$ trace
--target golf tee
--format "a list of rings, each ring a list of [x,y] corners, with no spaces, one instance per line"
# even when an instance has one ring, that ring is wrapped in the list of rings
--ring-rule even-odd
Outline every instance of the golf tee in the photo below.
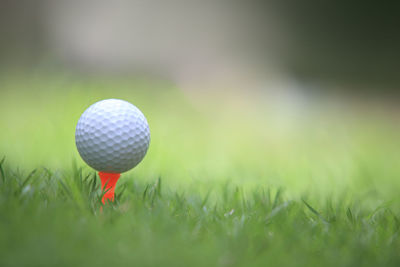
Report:
[[[102,203],[105,204],[107,200],[108,201],[114,201],[114,193],[116,184],[121,174],[117,173],[112,173],[98,172],[99,176],[101,180],[102,187],[102,191],[106,191],[104,195],[103,194]]]

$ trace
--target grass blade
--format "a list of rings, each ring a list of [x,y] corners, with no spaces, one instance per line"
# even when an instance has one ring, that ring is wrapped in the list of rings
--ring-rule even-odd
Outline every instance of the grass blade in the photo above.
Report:
[[[302,201],[310,211],[314,214],[324,222],[328,223],[326,222],[329,222],[316,210],[309,204],[303,199],[302,200]]]
[[[1,173],[3,183],[5,183],[5,176],[3,166],[4,161],[5,163],[5,155],[0,162],[0,175]]]
[[[24,188],[25,186],[28,182],[33,176],[36,172],[38,170],[36,169],[32,170],[31,172],[26,178],[22,184],[21,183],[20,189]]]

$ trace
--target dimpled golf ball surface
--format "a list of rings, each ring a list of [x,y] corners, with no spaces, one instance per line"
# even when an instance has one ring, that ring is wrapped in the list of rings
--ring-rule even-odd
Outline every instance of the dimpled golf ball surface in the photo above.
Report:
[[[90,166],[98,171],[110,173],[121,173],[129,170],[136,166],[144,157],[149,146],[150,138],[150,133],[148,124],[146,119],[140,110],[130,103],[122,100],[112,99],[106,99],[98,102],[90,106],[81,116],[77,124],[75,136],[77,149],[83,160]]]

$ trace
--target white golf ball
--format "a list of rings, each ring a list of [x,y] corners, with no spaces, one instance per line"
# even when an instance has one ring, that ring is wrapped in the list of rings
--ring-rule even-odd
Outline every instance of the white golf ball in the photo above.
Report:
[[[88,108],[81,116],[76,127],[75,138],[78,151],[84,161],[90,166],[98,171],[110,173],[120,173],[125,172],[135,167],[144,157],[149,146],[150,138],[149,126],[145,117],[139,109],[130,103],[122,100],[114,99],[107,99],[95,103]]]

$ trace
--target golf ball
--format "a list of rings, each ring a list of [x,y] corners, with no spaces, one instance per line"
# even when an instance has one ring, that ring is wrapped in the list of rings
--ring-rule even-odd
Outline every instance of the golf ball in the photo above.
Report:
[[[150,138],[150,133],[148,124],[146,119],[142,112],[134,105],[126,101],[115,99],[107,99],[95,103],[88,108],[81,116],[76,127],[75,138],[78,151],[83,160],[90,166],[98,171],[110,173],[120,173],[125,172],[135,167],[144,157],[149,146]]]

